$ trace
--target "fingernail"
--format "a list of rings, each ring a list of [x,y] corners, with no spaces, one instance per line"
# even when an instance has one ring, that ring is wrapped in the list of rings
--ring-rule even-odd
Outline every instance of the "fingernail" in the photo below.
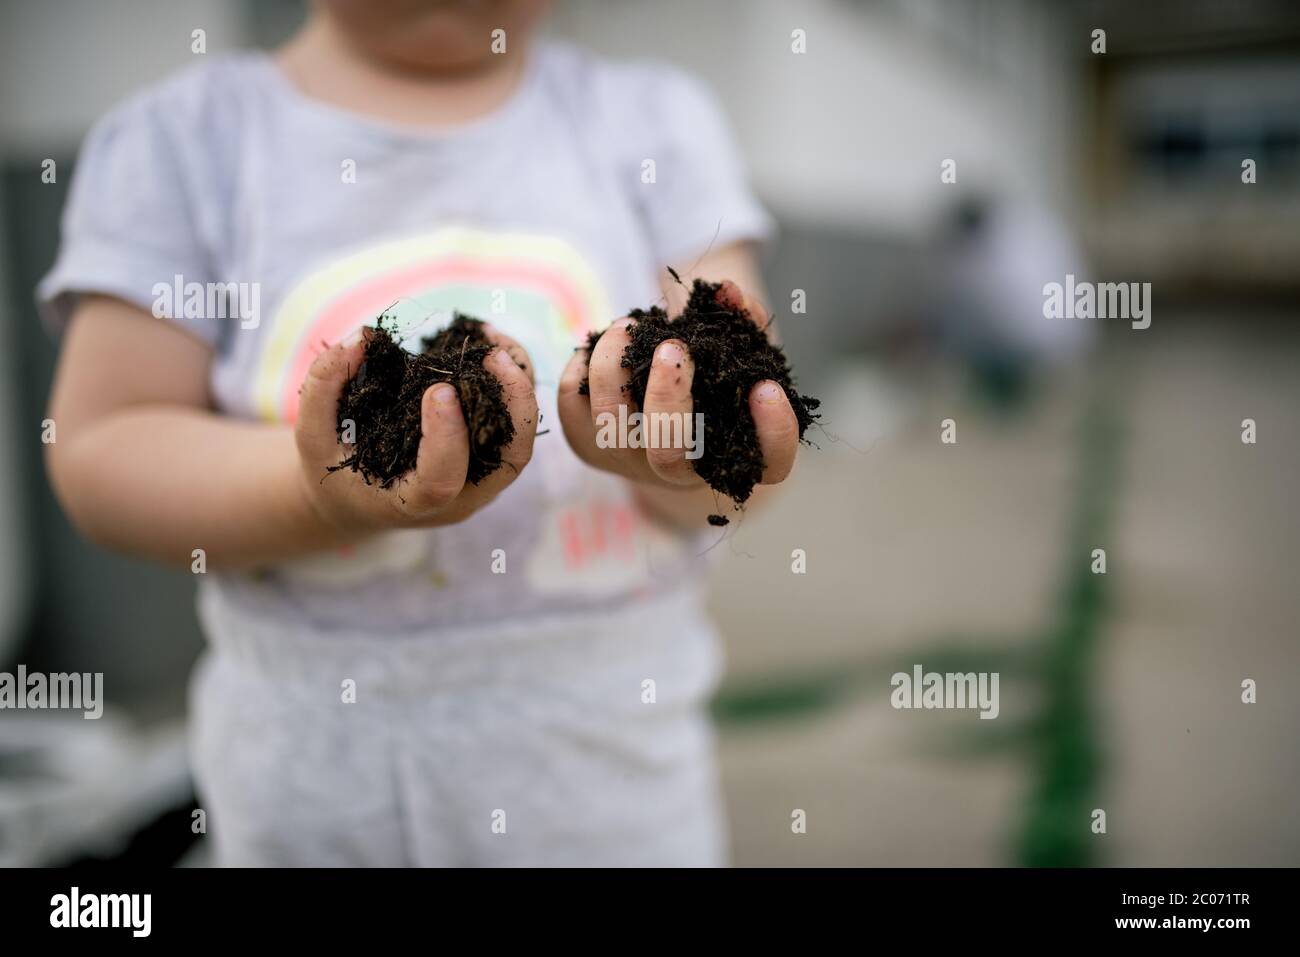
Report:
[[[659,345],[655,354],[655,360],[661,364],[679,367],[685,358],[685,352],[679,343],[669,340]]]
[[[444,383],[433,386],[433,398],[436,405],[449,406],[459,403],[457,390],[451,385],[447,383]]]
[[[779,402],[784,394],[784,390],[776,383],[770,380],[766,380],[757,387],[757,400],[766,404],[773,404]]]
[[[633,324],[634,320],[629,317],[622,317],[611,323],[611,328],[617,327],[618,328],[625,328],[630,326]]]
[[[512,357],[502,348],[495,348],[488,358],[494,368],[498,371],[503,373],[512,371],[518,369],[518,365]]]

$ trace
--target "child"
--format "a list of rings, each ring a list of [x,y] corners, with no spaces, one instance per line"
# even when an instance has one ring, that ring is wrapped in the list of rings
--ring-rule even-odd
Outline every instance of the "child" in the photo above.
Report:
[[[113,549],[202,571],[198,609],[210,647],[191,686],[193,763],[221,865],[714,865],[726,858],[705,704],[719,672],[715,634],[700,610],[697,531],[720,505],[679,450],[598,448],[593,416],[622,404],[624,325],[610,325],[589,360],[575,345],[628,307],[684,298],[663,267],[725,283],[720,294],[763,315],[750,244],[768,233],[715,106],[692,80],[661,66],[612,64],[533,36],[544,0],[480,2],[317,0],[302,31],[273,56],[253,53],[208,60],[113,110],[86,139],[65,217],[60,257],[38,291],[48,318],[66,331],[50,412],[60,430],[47,459],[52,482],[70,517],[87,536]],[[455,309],[490,320],[496,349],[484,364],[502,382],[516,430],[502,468],[476,486],[465,482],[468,435],[454,389],[442,384],[424,394],[418,465],[389,490],[327,468],[345,456],[336,428],[337,402],[365,347],[359,330],[394,303],[444,319]],[[749,397],[770,485],[789,473],[797,448],[795,416],[778,385],[760,382]],[[645,409],[691,412],[691,359],[679,341],[658,350]]]

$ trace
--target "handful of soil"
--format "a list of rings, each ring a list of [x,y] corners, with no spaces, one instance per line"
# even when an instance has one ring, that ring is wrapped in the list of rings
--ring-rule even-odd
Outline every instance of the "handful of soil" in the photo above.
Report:
[[[692,392],[694,411],[704,415],[705,430],[702,453],[691,465],[712,489],[732,499],[738,507],[745,503],[762,477],[764,464],[748,399],[751,389],[762,380],[776,381],[784,390],[797,419],[800,441],[817,416],[820,400],[797,392],[785,354],[745,310],[730,308],[717,301],[721,285],[695,279],[686,309],[671,321],[662,308],[636,309],[628,314],[635,321],[629,328],[630,341],[621,357],[621,365],[632,372],[627,388],[638,409],[643,407],[655,348],[672,337],[684,341],[695,364]],[[601,334],[591,333],[585,347],[590,355]],[[727,525],[725,516],[710,515],[710,525]],[[584,379],[579,391],[587,395],[590,384]]]
[[[328,472],[349,468],[359,473],[367,483],[389,488],[397,479],[415,468],[421,435],[421,405],[424,392],[435,383],[450,382],[457,390],[470,437],[467,480],[475,485],[502,465],[502,449],[512,441],[515,431],[499,379],[483,368],[483,361],[495,346],[484,334],[482,321],[457,313],[450,325],[432,337],[423,339],[421,354],[406,351],[382,315],[366,342],[363,362],[344,388],[338,407],[338,432],[343,440],[346,420],[353,420],[355,441],[350,455]]]

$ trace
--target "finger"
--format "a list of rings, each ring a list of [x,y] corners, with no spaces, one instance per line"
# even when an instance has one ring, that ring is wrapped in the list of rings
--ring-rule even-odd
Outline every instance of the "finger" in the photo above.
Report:
[[[503,349],[496,349],[486,357],[483,364],[485,369],[495,375],[502,385],[504,399],[514,427],[514,437],[503,449],[501,465],[476,485],[472,483],[466,485],[454,506],[455,513],[467,515],[487,504],[516,479],[531,459],[538,424],[538,407],[532,382],[527,375]]]
[[[641,450],[627,448],[618,431],[637,408],[627,388],[632,372],[622,366],[622,357],[630,341],[631,319],[624,318],[616,321],[603,333],[592,352],[588,368],[591,417],[596,429],[597,447],[600,451],[602,467],[614,468],[622,474],[648,476],[652,475]]]
[[[495,326],[489,323],[485,323],[483,329],[484,333],[491,342],[498,347],[503,349],[528,376],[531,382],[535,383],[535,371],[526,351],[518,341],[503,332]]]
[[[657,476],[667,482],[680,485],[695,484],[701,481],[686,453],[698,449],[703,436],[694,428],[693,403],[691,389],[694,367],[685,344],[681,340],[671,339],[660,344],[654,354],[645,395],[643,426],[648,464]]]
[[[723,280],[714,299],[720,305],[728,309],[745,312],[753,322],[766,332],[772,338],[775,330],[771,326],[769,313],[761,302],[744,294],[743,290],[733,281]]]
[[[715,298],[716,302],[725,308],[737,311],[743,310],[747,308],[746,296],[737,284],[730,280],[723,280],[719,285]]]
[[[511,469],[510,482],[527,465],[531,458],[538,427],[538,404],[531,376],[505,350],[496,350],[485,359],[484,367],[495,375],[501,383],[505,401],[513,423],[515,435],[502,452],[502,463]]]
[[[563,431],[570,446],[581,460],[592,467],[612,472],[637,481],[654,480],[654,474],[641,450],[622,449],[612,446],[602,449],[600,441],[601,429],[596,422],[591,410],[590,397],[579,392],[582,381],[589,374],[589,358],[584,348],[578,348],[562,373],[557,399],[557,410]],[[605,435],[611,434],[606,426]]]
[[[628,329],[631,319],[620,319],[608,328],[597,342],[589,361],[589,397],[593,421],[599,425],[603,414],[617,415],[620,406],[628,406],[628,413],[632,412],[631,399],[625,388],[630,380],[630,370],[624,369],[621,364],[623,354],[630,340]]]
[[[639,409],[628,388],[632,371],[622,366],[622,357],[631,338],[630,330],[633,320],[624,318],[617,321],[607,329],[595,346],[589,364],[589,394],[592,420],[596,433],[595,447],[600,457],[599,467],[612,470],[627,477],[642,481],[653,481],[655,477],[642,448],[627,447],[631,435],[631,416]]]
[[[421,401],[421,437],[414,476],[404,476],[396,488],[404,510],[414,513],[432,513],[444,509],[457,498],[466,482],[469,455],[468,432],[456,387],[452,383],[436,383],[426,390]]]
[[[764,463],[763,484],[777,484],[789,475],[796,457],[799,439],[797,418],[782,387],[774,381],[766,380],[752,388],[749,398],[749,407],[753,418]]]
[[[591,412],[589,396],[580,392],[582,381],[588,378],[589,358],[585,348],[577,348],[564,369],[559,382],[557,397],[557,411],[567,442],[580,459],[589,465],[596,466],[599,457],[596,453],[596,429]]]
[[[323,351],[311,365],[301,388],[298,415],[295,430],[300,455],[307,461],[324,467],[336,464],[340,457],[340,447],[338,433],[338,407],[344,386],[360,367],[364,358],[364,341],[358,337],[355,341],[336,345]]]

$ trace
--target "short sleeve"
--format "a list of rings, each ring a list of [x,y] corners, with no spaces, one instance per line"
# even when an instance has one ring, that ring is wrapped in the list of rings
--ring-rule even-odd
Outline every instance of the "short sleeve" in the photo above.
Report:
[[[752,193],[742,159],[724,115],[714,95],[697,79],[674,69],[663,67],[654,70],[640,90],[645,109],[628,112],[646,114],[642,128],[634,133],[644,146],[644,156],[636,158],[638,202],[656,254],[663,265],[694,258],[711,248],[720,248],[738,241],[768,241],[774,232],[772,219]]]
[[[213,258],[198,229],[193,191],[186,188],[186,168],[165,118],[167,104],[145,97],[129,101],[102,118],[88,135],[80,150],[62,218],[59,250],[54,265],[37,286],[37,300],[44,323],[56,334],[63,332],[81,294],[98,293],[115,296],[171,321],[215,347],[220,325],[209,320],[170,316],[172,296],[164,296],[161,288],[183,283],[213,281]]]

